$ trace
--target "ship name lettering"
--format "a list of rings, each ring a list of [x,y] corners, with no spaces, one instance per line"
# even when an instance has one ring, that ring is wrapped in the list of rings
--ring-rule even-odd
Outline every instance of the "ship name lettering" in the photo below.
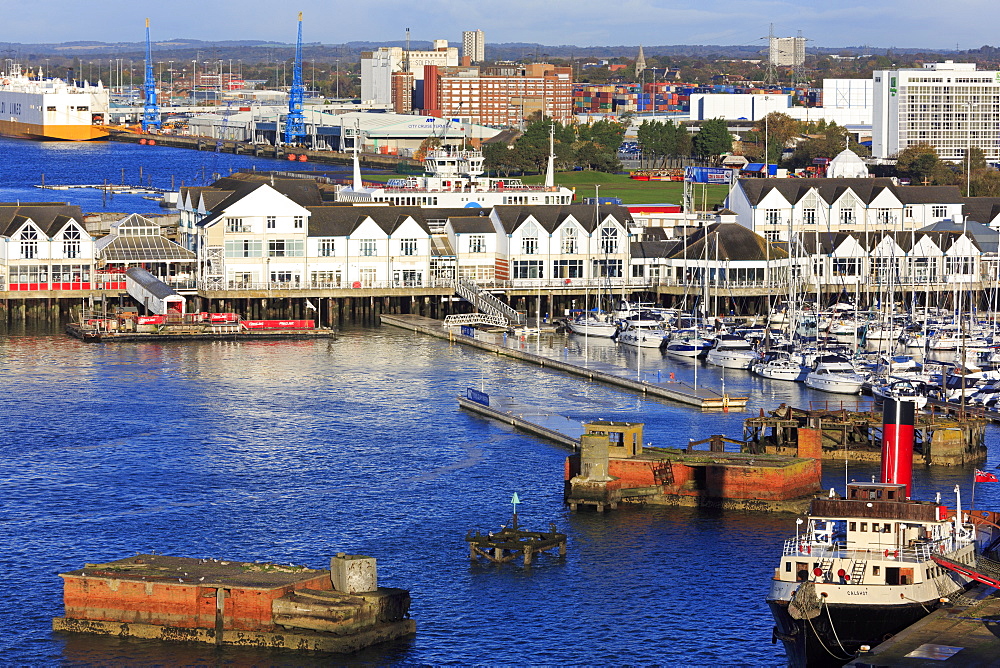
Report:
[[[850,596],[860,596],[865,595],[868,593],[866,591],[862,590],[849,590],[845,593]]]

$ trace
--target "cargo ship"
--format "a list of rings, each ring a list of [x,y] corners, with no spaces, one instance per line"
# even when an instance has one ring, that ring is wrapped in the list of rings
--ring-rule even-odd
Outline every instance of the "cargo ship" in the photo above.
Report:
[[[87,141],[106,138],[109,134],[108,124],[110,103],[108,92],[99,81],[95,86],[88,83],[68,83],[60,79],[46,78],[41,70],[33,75],[22,70],[21,65],[11,64],[8,72],[0,73],[0,136],[41,140]]]

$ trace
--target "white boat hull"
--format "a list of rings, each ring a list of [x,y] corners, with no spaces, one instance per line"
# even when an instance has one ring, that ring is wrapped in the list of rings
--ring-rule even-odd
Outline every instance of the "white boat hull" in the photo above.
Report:
[[[753,352],[747,351],[730,351],[713,349],[707,354],[706,361],[711,364],[725,368],[744,369],[748,369],[752,363],[756,360],[756,356]]]
[[[818,376],[811,372],[805,379],[805,384],[810,388],[830,393],[847,394],[859,394],[864,381],[851,379],[847,377],[837,377],[836,374],[827,374],[824,376]]]

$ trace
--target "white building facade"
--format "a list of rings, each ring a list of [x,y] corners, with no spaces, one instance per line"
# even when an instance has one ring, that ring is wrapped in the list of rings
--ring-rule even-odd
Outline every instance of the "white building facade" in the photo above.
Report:
[[[361,102],[377,105],[392,105],[392,73],[405,71],[413,74],[415,80],[423,80],[424,65],[449,66],[459,66],[458,47],[450,47],[447,40],[435,40],[432,50],[407,51],[399,47],[382,47],[374,51],[361,53],[360,65],[361,87]]]
[[[975,63],[957,63],[947,61],[943,63],[926,63],[923,68],[874,71],[873,76],[873,156],[880,158],[892,157],[905,148],[917,144],[929,144],[935,148],[940,158],[952,161],[962,161],[970,147],[980,148],[988,161],[1000,161],[1000,71],[977,71]]]

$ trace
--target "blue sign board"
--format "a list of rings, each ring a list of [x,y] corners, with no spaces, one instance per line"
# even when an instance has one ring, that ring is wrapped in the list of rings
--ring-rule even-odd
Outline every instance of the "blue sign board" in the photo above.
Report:
[[[733,170],[722,168],[698,167],[685,167],[685,180],[692,183],[704,183],[727,184],[731,182]]]
[[[461,334],[470,337],[475,338],[475,328],[471,326],[465,325],[461,325]]]
[[[476,390],[472,388],[467,388],[467,399],[481,404],[485,406],[489,406],[489,396],[487,393]]]

